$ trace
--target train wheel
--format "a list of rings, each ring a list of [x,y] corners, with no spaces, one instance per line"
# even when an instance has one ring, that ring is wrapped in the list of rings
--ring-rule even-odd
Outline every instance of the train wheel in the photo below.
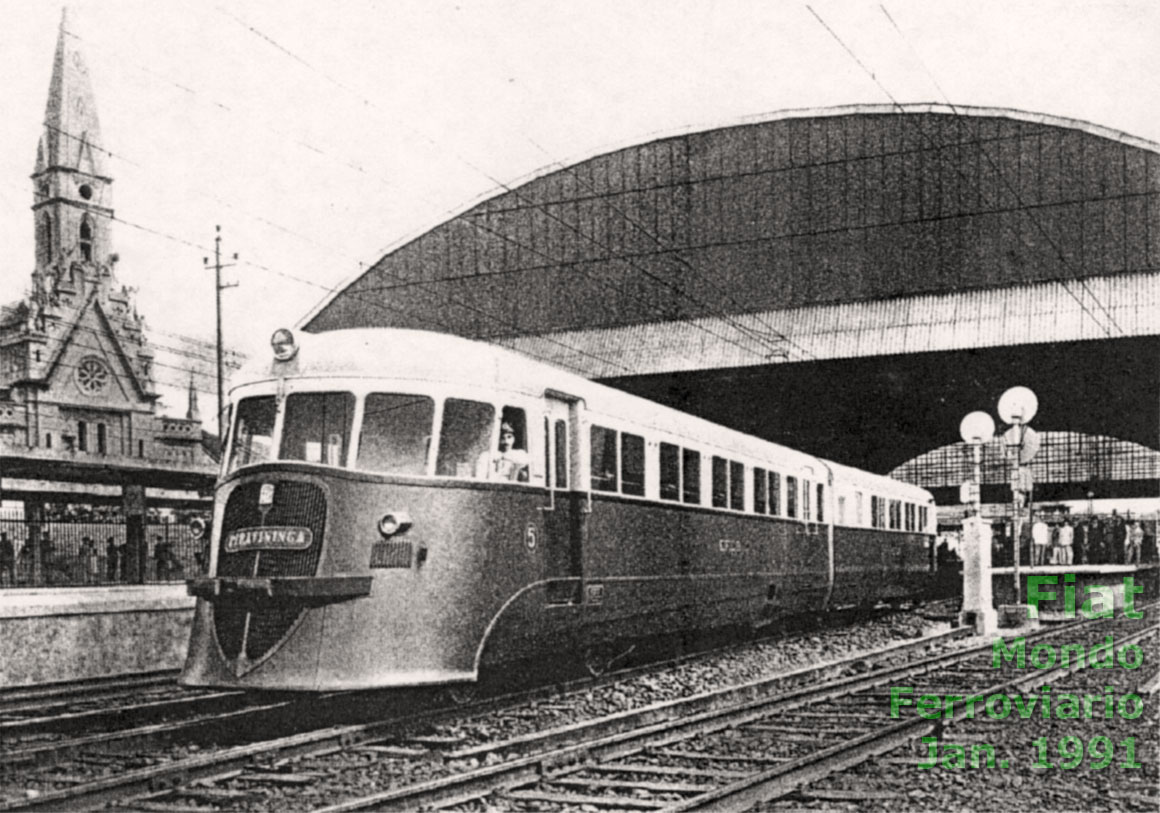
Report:
[[[480,698],[481,693],[478,684],[474,683],[462,683],[447,686],[444,691],[446,697],[454,706],[465,706],[477,702]]]
[[[583,661],[586,671],[593,677],[600,677],[610,670],[615,654],[613,650],[606,645],[597,645],[586,648],[583,655]]]

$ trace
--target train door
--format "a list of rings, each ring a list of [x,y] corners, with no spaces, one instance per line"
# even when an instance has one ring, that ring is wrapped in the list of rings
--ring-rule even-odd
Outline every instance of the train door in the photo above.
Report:
[[[547,581],[547,603],[552,604],[575,604],[580,602],[582,591],[582,548],[586,525],[589,495],[580,476],[580,445],[579,434],[581,399],[550,391],[545,394],[547,407],[545,422],[547,461],[546,482],[549,500],[544,508],[545,577]]]

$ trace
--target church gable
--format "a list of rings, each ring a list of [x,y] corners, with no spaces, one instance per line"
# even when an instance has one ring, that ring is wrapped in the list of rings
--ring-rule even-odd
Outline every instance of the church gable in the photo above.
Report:
[[[126,362],[117,340],[100,310],[99,302],[91,299],[81,312],[69,331],[57,353],[48,381],[46,399],[90,408],[125,410],[152,411],[152,400],[142,392],[131,369]]]

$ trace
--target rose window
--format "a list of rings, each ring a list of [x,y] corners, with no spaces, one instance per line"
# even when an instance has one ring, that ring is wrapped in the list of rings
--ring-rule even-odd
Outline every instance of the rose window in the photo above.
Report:
[[[104,390],[108,382],[110,373],[107,367],[100,359],[90,357],[82,360],[76,371],[76,380],[79,387],[86,394],[97,394]]]

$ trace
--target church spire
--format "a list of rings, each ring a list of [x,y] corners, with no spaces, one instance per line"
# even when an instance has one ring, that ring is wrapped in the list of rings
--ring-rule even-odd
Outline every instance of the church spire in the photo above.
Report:
[[[85,61],[69,28],[67,10],[63,10],[61,19],[44,120],[44,131],[39,142],[33,176],[36,241],[36,289],[45,290],[65,281],[81,293],[86,276],[97,282],[111,272],[105,266],[111,253],[110,226],[113,213],[111,206],[111,178],[106,175],[105,159],[95,101]]]
[[[99,122],[87,67],[75,39],[69,30],[66,7],[62,13],[45,116],[45,132],[42,141],[42,150],[38,151],[36,173],[55,168],[63,168],[83,172],[90,175],[104,176],[104,162]]]
[[[194,384],[194,374],[191,370],[188,391],[188,405],[186,417],[189,420],[200,421],[200,414],[198,404],[198,394]]]

